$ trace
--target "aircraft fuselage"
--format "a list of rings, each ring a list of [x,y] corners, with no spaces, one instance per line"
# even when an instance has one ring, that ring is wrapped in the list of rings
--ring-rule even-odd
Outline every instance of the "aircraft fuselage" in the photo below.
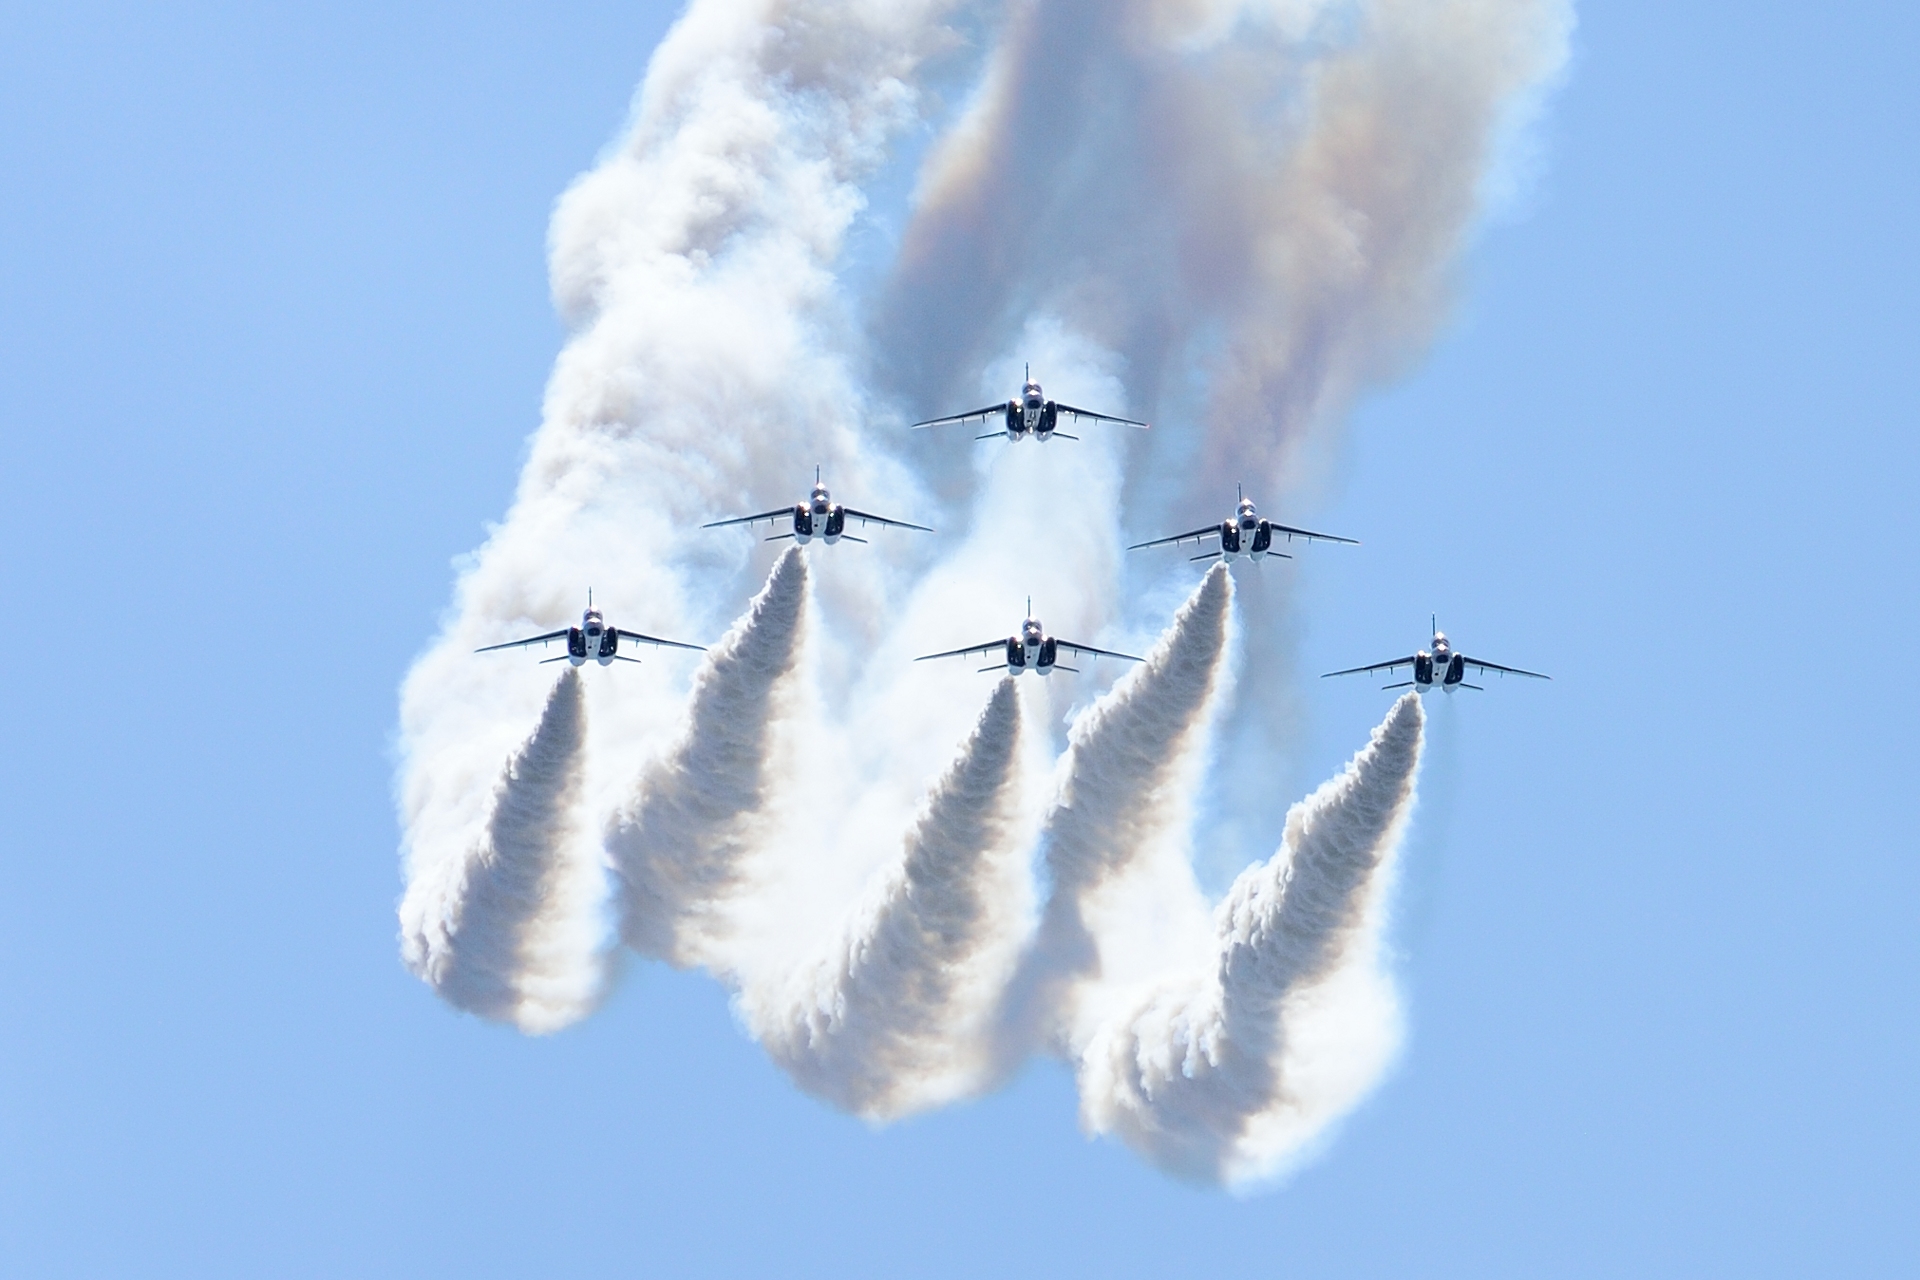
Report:
[[[1018,675],[1031,672],[1042,676],[1051,675],[1057,663],[1057,645],[1054,639],[1045,635],[1042,627],[1036,620],[1028,619],[1020,633],[1006,640],[1005,659],[1009,674]]]
[[[793,510],[793,535],[796,541],[804,545],[817,536],[828,545],[836,544],[843,534],[845,527],[845,515],[842,505],[831,503],[828,488],[816,484],[807,502],[796,504]]]
[[[602,614],[596,610],[589,609],[584,615],[581,625],[569,628],[567,636],[568,662],[577,668],[591,659],[605,667],[615,660],[619,638],[616,630],[605,626]]]

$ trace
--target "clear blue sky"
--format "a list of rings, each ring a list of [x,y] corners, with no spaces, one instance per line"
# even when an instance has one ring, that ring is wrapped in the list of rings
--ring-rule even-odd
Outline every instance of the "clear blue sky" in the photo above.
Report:
[[[1323,527],[1360,534],[1366,547],[1302,564],[1307,672],[1405,652],[1433,611],[1467,649],[1558,676],[1438,710],[1401,941],[1412,1033],[1401,1067],[1313,1164],[1280,1190],[1243,1200],[1171,1183],[1118,1146],[1081,1137],[1065,1071],[1037,1065],[1004,1094],[876,1133],[801,1096],[734,1026],[718,986],[636,965],[600,1016],[541,1041],[452,1013],[399,965],[390,748],[397,682],[448,598],[449,566],[505,508],[560,335],[545,298],[544,227],[553,198],[612,136],[671,7],[423,4],[273,13],[238,3],[125,7],[78,2],[0,9],[0,591],[6,663],[0,778],[0,1274],[24,1276],[908,1275],[1343,1276],[1900,1275],[1920,1269],[1915,770],[1917,266],[1920,10],[1894,5],[1585,4],[1570,79],[1546,121],[1546,174],[1521,217],[1489,228],[1467,265],[1460,314],[1420,369],[1360,407]],[[1295,784],[1321,778],[1360,742],[1387,699],[1361,682],[1302,685],[1313,722]]]

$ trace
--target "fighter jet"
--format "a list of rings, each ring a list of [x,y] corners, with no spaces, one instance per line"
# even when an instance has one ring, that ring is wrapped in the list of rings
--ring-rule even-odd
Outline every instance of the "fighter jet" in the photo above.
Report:
[[[864,544],[868,540],[843,532],[848,519],[858,520],[863,526],[870,524],[933,532],[925,526],[889,519],[832,502],[828,488],[820,481],[820,470],[816,467],[816,482],[807,501],[751,516],[725,519],[705,524],[702,528],[714,528],[767,521],[772,525],[783,519],[792,521],[791,531],[770,536],[767,541],[791,538],[804,545],[816,537],[821,537],[828,546],[843,539]]]
[[[1029,437],[1041,442],[1054,438],[1079,439],[1055,429],[1060,417],[1066,415],[1074,419],[1125,425],[1146,429],[1147,423],[1101,414],[1045,399],[1041,385],[1032,379],[1028,365],[1025,384],[1019,398],[971,412],[914,423],[916,429],[947,425],[996,422],[1002,424],[994,430],[978,436],[976,441],[1003,436],[1013,443]]]
[[[1286,553],[1271,548],[1277,534],[1290,541],[1297,537],[1307,541],[1322,540],[1358,546],[1357,540],[1285,526],[1258,516],[1255,504],[1241,490],[1235,515],[1219,523],[1181,534],[1157,539],[1130,546],[1128,550],[1189,542],[1202,543],[1209,539],[1218,538],[1218,549],[1190,557],[1195,562],[1224,556],[1229,561],[1244,556],[1254,563],[1269,554],[1284,558],[1292,558]]]
[[[1029,598],[1027,617],[1016,635],[967,647],[919,657],[915,661],[1000,653],[1002,659],[979,669],[983,672],[1000,670],[1003,665],[1009,674],[1017,675],[1031,671],[1045,677],[1057,669],[1077,673],[1078,669],[1057,664],[1057,653],[1064,649],[1078,655],[1096,657],[1103,656],[1137,662],[1144,659],[1046,635],[1040,621],[1031,615],[1031,602]]]
[[[1467,669],[1472,668],[1484,678],[1487,672],[1545,679],[1550,676],[1476,659],[1454,652],[1446,636],[1437,630],[1436,620],[1432,636],[1432,651],[1421,650],[1410,656],[1376,664],[1328,673],[1322,678],[1354,674],[1390,673],[1402,667],[1411,667],[1413,679],[1388,685],[1383,689],[1414,688],[1423,694],[1435,687],[1437,677],[1440,689],[1449,694],[1460,688],[1482,690],[1482,686],[1466,683],[1464,677]]]
[[[552,658],[542,659],[542,663],[566,660],[578,668],[591,658],[604,667],[615,661],[639,662],[618,652],[620,640],[694,651],[704,651],[704,647],[660,638],[606,626],[601,613],[593,607],[591,590],[587,606],[580,625],[521,640],[483,647],[475,653],[545,644],[559,640],[566,641],[567,652]]]

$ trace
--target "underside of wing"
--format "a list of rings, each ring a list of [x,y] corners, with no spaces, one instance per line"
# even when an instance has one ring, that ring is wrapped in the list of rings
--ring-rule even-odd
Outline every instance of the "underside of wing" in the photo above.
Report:
[[[1203,541],[1209,537],[1218,537],[1220,530],[1220,525],[1211,525],[1192,531],[1131,545],[1127,550],[1140,549],[1165,545],[1175,545],[1191,541],[1196,542]]]
[[[659,647],[667,647],[693,651],[705,651],[705,647],[697,645],[674,641],[616,628],[617,635],[624,640],[649,644]]]
[[[562,629],[535,637],[483,647],[475,650],[475,653],[523,647],[565,639],[569,633],[569,629]]]
[[[1139,662],[1145,660],[1137,656],[1103,649],[1055,637],[1057,648],[1069,650],[1082,655],[1097,657],[1103,656],[1130,661]]]
[[[1389,673],[1398,668],[1413,666],[1416,656],[1410,655],[1399,659],[1327,673],[1322,678],[1355,674]]]
[[[1003,651],[1007,642],[1005,637],[962,648],[920,656],[914,661],[921,661],[952,657],[959,657]]]
[[[1352,545],[1359,545],[1358,540],[1354,539],[1296,528],[1269,521],[1268,525],[1273,534],[1284,535],[1290,539],[1295,537],[1310,541],[1319,540]]]
[[[848,507],[843,507],[842,511],[847,518],[858,520],[864,524],[872,524],[930,532],[934,532],[931,528],[903,521],[890,519]]]
[[[1493,672],[1542,679],[1551,679],[1551,677],[1543,674],[1505,666],[1464,656],[1463,661],[1466,666],[1474,668],[1482,673]]]
[[[1056,411],[1060,414],[1071,415],[1077,419],[1131,426],[1142,429],[1148,429],[1148,423],[1093,412],[1055,401]]]
[[[725,519],[707,523],[700,527],[705,528],[713,528],[756,523],[760,521],[773,521],[783,517],[791,517],[794,507],[788,506],[764,513],[743,517]]]
[[[983,421],[991,418],[1004,417],[1007,405],[1003,403],[966,413],[928,420],[911,424],[916,429]]]

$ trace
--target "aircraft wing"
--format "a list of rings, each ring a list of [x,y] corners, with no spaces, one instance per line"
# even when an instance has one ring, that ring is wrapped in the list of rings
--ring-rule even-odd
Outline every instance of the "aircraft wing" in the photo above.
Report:
[[[1477,669],[1483,676],[1489,671],[1503,674],[1512,674],[1531,678],[1552,679],[1549,676],[1463,656],[1465,665]]]
[[[1056,413],[1071,415],[1077,419],[1083,419],[1091,421],[1133,426],[1142,429],[1148,429],[1148,423],[1096,413],[1055,401]]]
[[[952,657],[961,657],[979,654],[984,655],[991,652],[1004,652],[1008,639],[1004,637],[971,646],[918,657],[915,661]]]
[[[928,420],[912,424],[914,429],[960,424],[999,418],[1004,420],[1008,402],[1001,403],[971,412]]]
[[[510,648],[523,647],[550,642],[554,640],[565,639],[569,633],[569,629],[563,629],[535,637],[483,647],[473,651],[477,653]]]
[[[1217,537],[1220,532],[1220,524],[1212,524],[1202,528],[1182,534],[1157,539],[1130,546],[1128,550],[1139,549],[1163,545],[1175,545],[1190,541],[1197,542],[1204,541],[1208,536]]]
[[[659,647],[669,647],[694,651],[704,651],[706,647],[668,640],[622,629],[613,628],[617,635],[624,640],[650,644]]]
[[[1286,535],[1290,538],[1297,537],[1310,541],[1321,540],[1352,545],[1359,545],[1358,540],[1285,526],[1269,520],[1269,527],[1273,533]]]
[[[1352,674],[1389,673],[1400,667],[1412,667],[1416,659],[1416,655],[1410,655],[1399,659],[1324,674],[1322,678]]]
[[[1097,657],[1102,656],[1137,662],[1145,660],[1139,657],[1082,644],[1055,637],[1056,647],[1070,650],[1080,655]]]
[[[893,520],[843,506],[842,511],[847,518],[859,520],[863,524],[878,524],[884,526],[896,527],[929,532],[935,532],[930,528],[907,522]]]
[[[767,512],[751,516],[725,519],[704,524],[702,528],[713,528],[744,524],[752,524],[764,520],[772,522],[782,517],[791,517],[794,508],[790,505]]]

